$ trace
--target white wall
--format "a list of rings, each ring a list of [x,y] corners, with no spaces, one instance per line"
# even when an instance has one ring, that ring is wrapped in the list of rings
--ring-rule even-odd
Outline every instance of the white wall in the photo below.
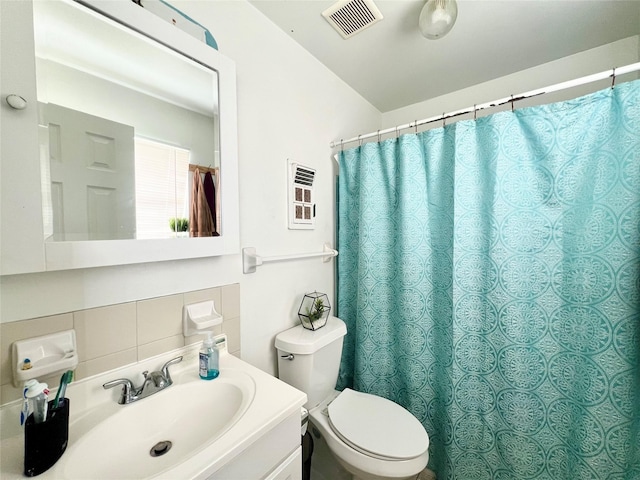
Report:
[[[440,115],[444,112],[450,112],[533,90],[633,63],[640,61],[640,34],[544,64],[448,94],[385,113],[382,117],[382,129],[410,123],[414,121]],[[584,95],[610,85],[610,81],[604,81],[534,98],[516,103],[516,108],[559,101]],[[499,109],[488,109],[480,114],[486,115],[497,112]],[[637,79],[637,73],[632,76]]]
[[[255,247],[258,254],[266,256],[322,250],[323,241],[334,243],[334,191],[336,167],[329,144],[336,137],[352,128],[379,128],[380,113],[360,97],[248,3],[235,1],[209,2],[173,1],[174,5],[209,28],[218,43],[220,51],[236,61],[238,82],[238,98],[241,218],[240,227],[241,246]],[[318,258],[298,261],[265,264],[252,274],[242,275],[241,283],[242,358],[267,371],[275,373],[274,337],[280,331],[298,323],[296,313],[303,295],[315,290],[329,294],[330,301],[334,306],[334,261],[325,264]],[[308,231],[287,229],[287,162],[289,158],[317,169],[314,186],[317,204],[316,229]]]
[[[245,1],[177,1],[171,3],[209,29],[215,37],[222,53],[235,61],[237,69],[241,246],[254,246],[258,253],[265,256],[321,250],[324,241],[334,242],[334,187],[335,165],[329,143],[344,132],[354,129],[379,129],[380,113]],[[274,337],[280,331],[297,324],[296,311],[304,293],[316,290],[328,293],[335,304],[333,271],[334,261],[325,264],[319,259],[264,265],[253,274],[243,275],[240,255],[226,257],[0,277],[1,322],[7,322],[240,282],[243,358],[270,373],[275,373]],[[318,217],[314,231],[291,231],[287,229],[286,186],[288,157],[317,169],[315,186]]]

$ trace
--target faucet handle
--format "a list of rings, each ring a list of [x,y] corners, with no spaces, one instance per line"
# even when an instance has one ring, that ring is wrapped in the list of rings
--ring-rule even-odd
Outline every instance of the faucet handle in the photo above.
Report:
[[[169,371],[169,366],[178,363],[182,361],[183,357],[184,356],[178,356],[166,362],[163,366],[161,370],[163,375],[167,381],[168,385],[172,385],[172,380]]]
[[[133,396],[134,388],[132,382],[128,379],[123,378],[110,381],[103,384],[103,389],[108,389],[119,385],[123,385],[122,394],[120,398],[118,403],[123,404],[131,403],[130,402]]]

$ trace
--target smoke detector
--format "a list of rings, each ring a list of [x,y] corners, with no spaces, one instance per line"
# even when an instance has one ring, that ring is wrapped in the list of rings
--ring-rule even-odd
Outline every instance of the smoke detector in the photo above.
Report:
[[[329,23],[344,39],[348,39],[359,32],[383,19],[383,16],[372,0],[340,0],[322,13],[322,14]]]

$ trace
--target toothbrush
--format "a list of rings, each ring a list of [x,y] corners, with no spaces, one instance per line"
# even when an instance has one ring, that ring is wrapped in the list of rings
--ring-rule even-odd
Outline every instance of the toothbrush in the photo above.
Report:
[[[73,376],[73,371],[68,369],[62,376],[60,380],[60,384],[54,401],[53,407],[54,409],[58,408],[61,398],[63,403],[67,385],[72,382]]]
[[[25,394],[23,394],[23,405],[22,410],[20,416],[20,425],[23,426],[29,414],[29,403],[27,399]],[[26,388],[25,391],[26,393]]]
[[[23,390],[23,403],[22,410],[20,416],[20,426],[24,425],[25,422],[30,413],[30,408],[29,401],[26,394],[30,387],[37,384],[39,382],[35,379],[30,379],[24,383]]]

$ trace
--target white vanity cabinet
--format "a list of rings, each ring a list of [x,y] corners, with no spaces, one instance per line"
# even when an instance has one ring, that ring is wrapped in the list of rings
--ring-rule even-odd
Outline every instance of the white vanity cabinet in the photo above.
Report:
[[[293,414],[279,424],[230,462],[212,475],[207,480],[240,480],[253,479],[276,480],[302,480],[302,457],[300,429],[300,414]]]
[[[302,480],[302,447],[297,447],[299,448],[275,469],[265,480]]]
[[[209,382],[198,377],[198,345],[196,344],[70,384],[66,395],[72,401],[67,449],[55,465],[37,477],[43,480],[76,480],[90,478],[133,478],[163,480],[171,479],[216,480],[302,480],[301,410],[306,401],[306,395],[276,378],[225,352],[220,356],[220,378]],[[22,402],[18,401],[0,407],[0,477],[4,480],[19,480],[24,478],[24,434],[18,422]],[[173,384],[165,390],[128,405],[117,404],[121,392],[113,389],[104,390],[103,383],[118,378],[138,378],[141,372],[154,370],[180,355],[184,359],[171,367]],[[149,446],[162,439],[172,441],[173,449],[160,456],[149,455]]]

